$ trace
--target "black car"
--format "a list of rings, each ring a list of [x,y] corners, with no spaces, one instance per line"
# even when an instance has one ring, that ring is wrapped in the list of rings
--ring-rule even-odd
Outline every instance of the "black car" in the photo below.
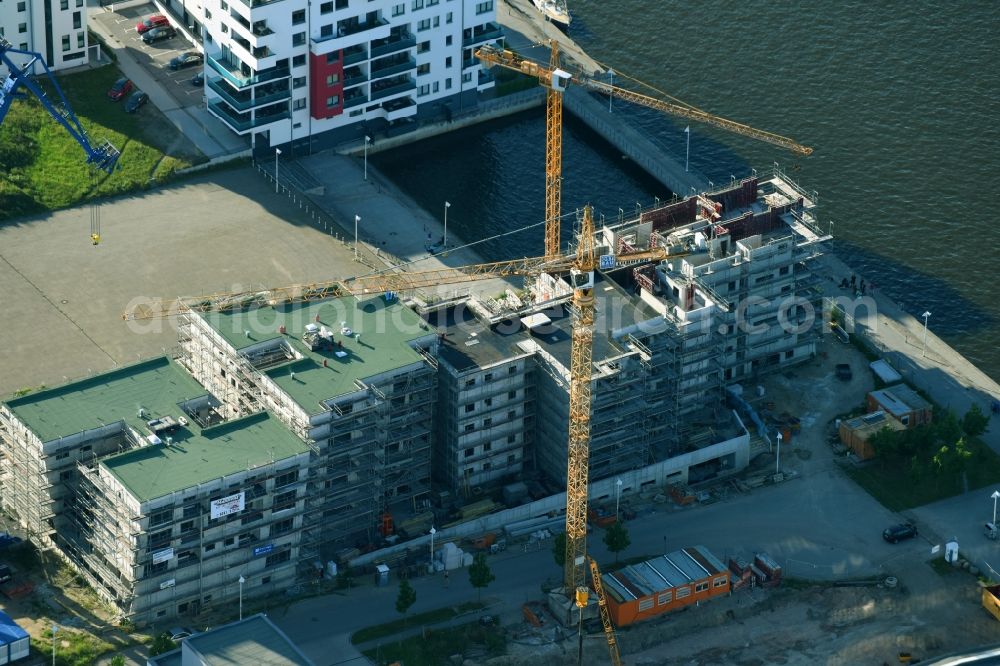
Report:
[[[887,542],[896,543],[899,541],[916,537],[918,533],[916,526],[910,523],[903,523],[888,528],[884,530],[882,536]]]
[[[134,113],[148,101],[148,96],[145,92],[137,90],[129,97],[124,106],[124,110],[128,113]]]
[[[199,87],[203,86],[205,81],[204,74],[201,72],[199,72],[190,79],[190,83],[194,86]]]
[[[187,52],[174,57],[169,61],[168,65],[171,70],[177,70],[188,67],[202,64],[203,60],[203,56],[197,52]]]
[[[169,26],[160,27],[154,28],[142,34],[142,41],[147,44],[165,40],[172,38],[176,35],[176,30]]]
[[[850,365],[845,363],[840,363],[842,364],[837,364],[835,369],[837,378],[843,381],[850,381],[852,378],[852,371]]]

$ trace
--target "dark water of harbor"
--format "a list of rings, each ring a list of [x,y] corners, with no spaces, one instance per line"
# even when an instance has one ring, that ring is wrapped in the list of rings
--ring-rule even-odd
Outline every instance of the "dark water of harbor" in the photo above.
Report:
[[[776,162],[804,186],[820,192],[820,219],[833,224],[837,250],[847,261],[915,316],[929,309],[931,328],[996,379],[1000,377],[1000,301],[992,291],[1000,277],[993,251],[1000,246],[1000,227],[994,215],[1000,147],[1000,53],[997,42],[1000,14],[990,2],[891,2],[703,3],[571,0],[574,21],[569,33],[595,59],[708,111],[791,137],[816,149],[812,156],[802,159],[775,147],[692,124],[690,165],[718,184]],[[374,157],[374,163],[431,212],[450,200],[449,228],[470,241],[542,220],[544,207],[544,117],[541,110]],[[662,188],[577,124],[569,121],[564,143],[563,212],[590,202],[609,217],[667,195]],[[684,122],[615,103],[614,113],[624,114],[682,160],[685,153]],[[537,229],[483,245],[482,255],[489,258],[538,255],[542,247],[542,231]]]

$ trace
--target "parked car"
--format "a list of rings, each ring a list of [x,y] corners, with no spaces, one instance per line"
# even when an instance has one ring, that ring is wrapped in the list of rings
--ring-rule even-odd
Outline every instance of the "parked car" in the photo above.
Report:
[[[171,26],[164,26],[162,27],[153,28],[142,34],[142,39],[144,43],[149,44],[165,40],[172,38],[176,35],[176,31]]]
[[[0,534],[0,549],[4,549],[11,546],[16,546],[24,541],[19,537],[11,535],[5,532]]]
[[[168,65],[171,70],[177,70],[196,65],[199,65],[203,63],[203,55],[193,51],[180,54],[169,61]]]
[[[883,532],[883,537],[887,542],[894,543],[903,540],[916,537],[918,533],[916,526],[910,523],[903,523],[886,528]]]
[[[850,381],[852,378],[852,371],[850,365],[845,363],[841,363],[836,365],[836,377],[843,381]]]
[[[148,101],[148,96],[145,92],[137,90],[133,93],[126,102],[124,108],[127,113],[134,113]]]
[[[137,33],[141,34],[145,33],[154,28],[168,26],[170,25],[167,17],[163,15],[154,15],[137,23],[136,28]]]
[[[199,87],[203,86],[205,82],[204,74],[203,72],[199,72],[190,79],[190,83],[194,86]]]
[[[115,102],[119,101],[132,91],[133,85],[129,79],[124,77],[117,80],[109,90],[107,94],[108,98]]]
[[[197,632],[187,627],[174,627],[167,632],[173,642],[180,642]]]

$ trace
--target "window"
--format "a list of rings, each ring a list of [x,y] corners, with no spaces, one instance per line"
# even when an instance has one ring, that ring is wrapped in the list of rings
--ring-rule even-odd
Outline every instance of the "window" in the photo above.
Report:
[[[348,8],[348,0],[336,0],[336,9],[340,10]]]
[[[17,2],[17,12],[25,12],[26,10],[26,2]]]
[[[295,469],[278,475],[275,480],[275,488],[278,488],[289,485],[298,481],[299,470]]]
[[[293,110],[301,110],[306,108],[306,98],[300,98],[293,101]]]
[[[327,86],[331,86],[336,85],[339,81],[339,74],[331,74],[327,76],[326,83]]]
[[[671,592],[667,591],[668,592],[663,592],[658,595],[657,604],[660,605],[664,605],[668,604],[671,600]]]
[[[168,544],[171,539],[171,530],[169,529],[150,534],[149,539],[149,550],[155,550]]]
[[[472,432],[475,430],[475,425],[473,424],[467,424],[464,429],[465,433]],[[420,93],[423,94],[427,94],[425,93]]]
[[[446,12],[446,23],[450,25],[453,21],[453,14],[452,12],[448,12],[447,14]],[[449,38],[449,45],[450,43],[450,36]]]
[[[69,456],[69,452],[67,451],[63,451],[55,456],[56,459],[59,460],[67,458]]]
[[[427,85],[423,85],[418,87],[418,96],[425,96],[429,94],[429,86]],[[26,45],[25,48],[26,50]]]
[[[180,533],[184,533],[192,531],[195,529],[195,524],[193,520],[189,520],[181,523],[180,526]]]
[[[507,440],[507,444],[512,444],[516,442],[516,435],[508,435]]]
[[[81,12],[77,11],[72,13],[73,23],[73,28],[78,30],[82,27],[81,20]]]
[[[420,42],[417,46],[417,53],[424,53],[430,50],[430,41]]]
[[[484,405],[487,407],[492,406],[493,402],[492,398],[486,398],[484,401]]]
[[[910,419],[909,415],[903,415],[900,420],[901,424],[905,426],[908,426],[910,422]]]
[[[209,544],[204,547],[204,551],[207,553],[208,552],[214,551],[216,547],[216,543],[212,543],[210,544]]]
[[[516,399],[517,395],[517,391],[511,391],[509,392],[508,393],[508,399],[512,400]]]
[[[265,563],[265,568],[269,568],[288,561],[290,560],[291,552],[290,550],[286,550],[279,553],[273,554],[268,556]]]
[[[435,6],[439,4],[439,0],[427,0],[426,2],[426,6],[429,7]]]
[[[20,24],[19,25],[19,33],[26,33],[27,31],[27,25],[26,23],[22,23]],[[27,44],[22,42],[21,46],[21,50],[27,50]]]
[[[228,5],[226,1],[224,0],[220,0],[220,8],[223,12],[224,11],[228,10]]]
[[[481,14],[489,12],[493,10],[493,0],[486,0],[488,1],[477,3],[476,6],[476,15]]]
[[[695,588],[695,592],[697,593],[706,591],[709,587],[709,582],[701,582],[696,584]]]
[[[433,27],[437,28],[438,27],[440,26],[440,18],[439,16],[435,16],[434,18],[433,16]]]
[[[483,426],[484,428],[488,428],[492,426],[492,418],[485,418],[483,422]]]
[[[446,80],[445,78],[445,89],[448,90],[452,88],[452,80],[451,78],[447,78]]]
[[[490,442],[486,442],[483,446],[483,450],[484,452],[488,452],[492,450],[492,443]]]
[[[727,583],[727,577],[722,577],[714,580],[712,586],[716,588],[725,586]]]
[[[352,110],[349,114],[349,117],[357,117],[361,115],[362,115],[363,111],[362,109],[354,109],[356,110]]]
[[[417,66],[417,75],[420,76],[425,75],[430,73],[430,63],[425,63]]]
[[[292,88],[300,88],[306,86],[306,77],[296,77],[292,79]]]
[[[779,274],[781,275],[785,275],[789,273],[789,266],[784,266],[779,269]]]
[[[329,24],[321,27],[320,33],[323,38],[331,37],[333,34],[333,24]]]
[[[270,533],[271,537],[275,537],[292,531],[293,527],[293,518],[289,518],[275,523],[271,526]]]
[[[493,375],[492,373],[488,373],[484,375],[484,381],[487,382],[491,381],[493,379]]]
[[[685,587],[677,588],[675,595],[675,599],[681,599],[690,596],[691,591],[690,587],[686,586]]]
[[[305,44],[306,40],[306,36],[305,32],[300,32],[293,35],[293,46],[301,46]]]
[[[445,67],[448,68],[452,67],[453,60],[451,56],[447,56],[445,62]]]
[[[445,45],[450,47],[453,43],[453,37],[452,35],[448,35],[447,37],[446,35]]]
[[[79,8],[79,7],[83,7],[84,3],[83,0],[76,0],[75,6]]]
[[[60,472],[60,481],[67,481],[71,480],[74,476],[75,469],[68,469]]]
[[[425,31],[431,28],[431,19],[424,19],[418,22],[417,31]]]
[[[146,575],[147,577],[155,575],[166,571],[169,563],[168,561],[164,561],[154,564],[150,564],[146,565]]]
[[[306,65],[306,55],[295,55],[292,60],[292,67],[298,67]]]
[[[297,25],[301,24],[305,22],[305,10],[297,10],[292,13],[292,24]]]
[[[471,82],[472,78],[472,76],[471,72],[467,72],[462,74],[462,81],[463,83],[467,83]]]
[[[265,585],[270,583],[271,582],[271,578],[270,576],[266,576],[261,579],[261,585]]]
[[[327,64],[332,64],[338,62],[340,59],[339,51],[335,51],[327,54],[326,59]]]
[[[424,5],[424,0],[412,0],[412,10],[415,11],[422,9],[423,9]]]
[[[638,610],[641,612],[652,608],[654,604],[654,600],[650,597],[651,598],[644,598],[639,600]]]
[[[475,403],[469,403],[465,405],[464,409],[466,413],[470,413],[474,411],[475,409]]]
[[[513,365],[508,368],[508,374],[510,375],[514,375],[516,374],[518,370],[518,366],[514,365]]]
[[[405,14],[405,3],[401,3],[393,6],[392,11],[392,16],[399,16]]]
[[[63,10],[68,10],[69,0],[60,0],[60,9]]]
[[[516,411],[512,410],[507,412],[507,419],[511,421],[515,419],[516,417]]]
[[[173,515],[172,509],[165,509],[154,513],[150,515],[149,526],[151,528],[171,522]]]
[[[333,12],[333,2],[325,2],[320,5],[320,10],[321,14],[327,14]]]
[[[475,379],[470,379],[465,382],[465,388],[470,388],[474,386],[475,386]]]
[[[296,490],[292,490],[274,496],[272,511],[276,512],[292,508],[294,508],[296,503]]]
[[[432,92],[434,93],[438,93],[439,91],[439,82],[435,81],[432,85]]]
[[[474,448],[466,448],[464,451],[464,457],[468,458],[474,455]]]

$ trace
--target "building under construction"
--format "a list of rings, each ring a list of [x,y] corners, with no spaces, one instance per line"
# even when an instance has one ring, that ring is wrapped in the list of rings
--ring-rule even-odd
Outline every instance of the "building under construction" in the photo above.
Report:
[[[338,549],[371,543],[393,532],[392,520],[424,510],[429,502],[431,486],[431,450],[437,363],[433,355],[438,336],[410,309],[392,300],[377,297],[368,299],[342,298],[307,304],[184,315],[180,332],[182,362],[195,378],[218,397],[227,416],[240,416],[267,408],[313,450],[303,537],[304,562],[327,559]]]
[[[168,358],[159,358],[12,401],[1,408],[4,426],[4,503],[36,543],[57,547],[121,614],[143,623],[233,602],[241,591],[240,577],[247,596],[257,596],[283,589],[296,577],[309,448],[266,412],[224,423],[211,407],[212,397]]]

